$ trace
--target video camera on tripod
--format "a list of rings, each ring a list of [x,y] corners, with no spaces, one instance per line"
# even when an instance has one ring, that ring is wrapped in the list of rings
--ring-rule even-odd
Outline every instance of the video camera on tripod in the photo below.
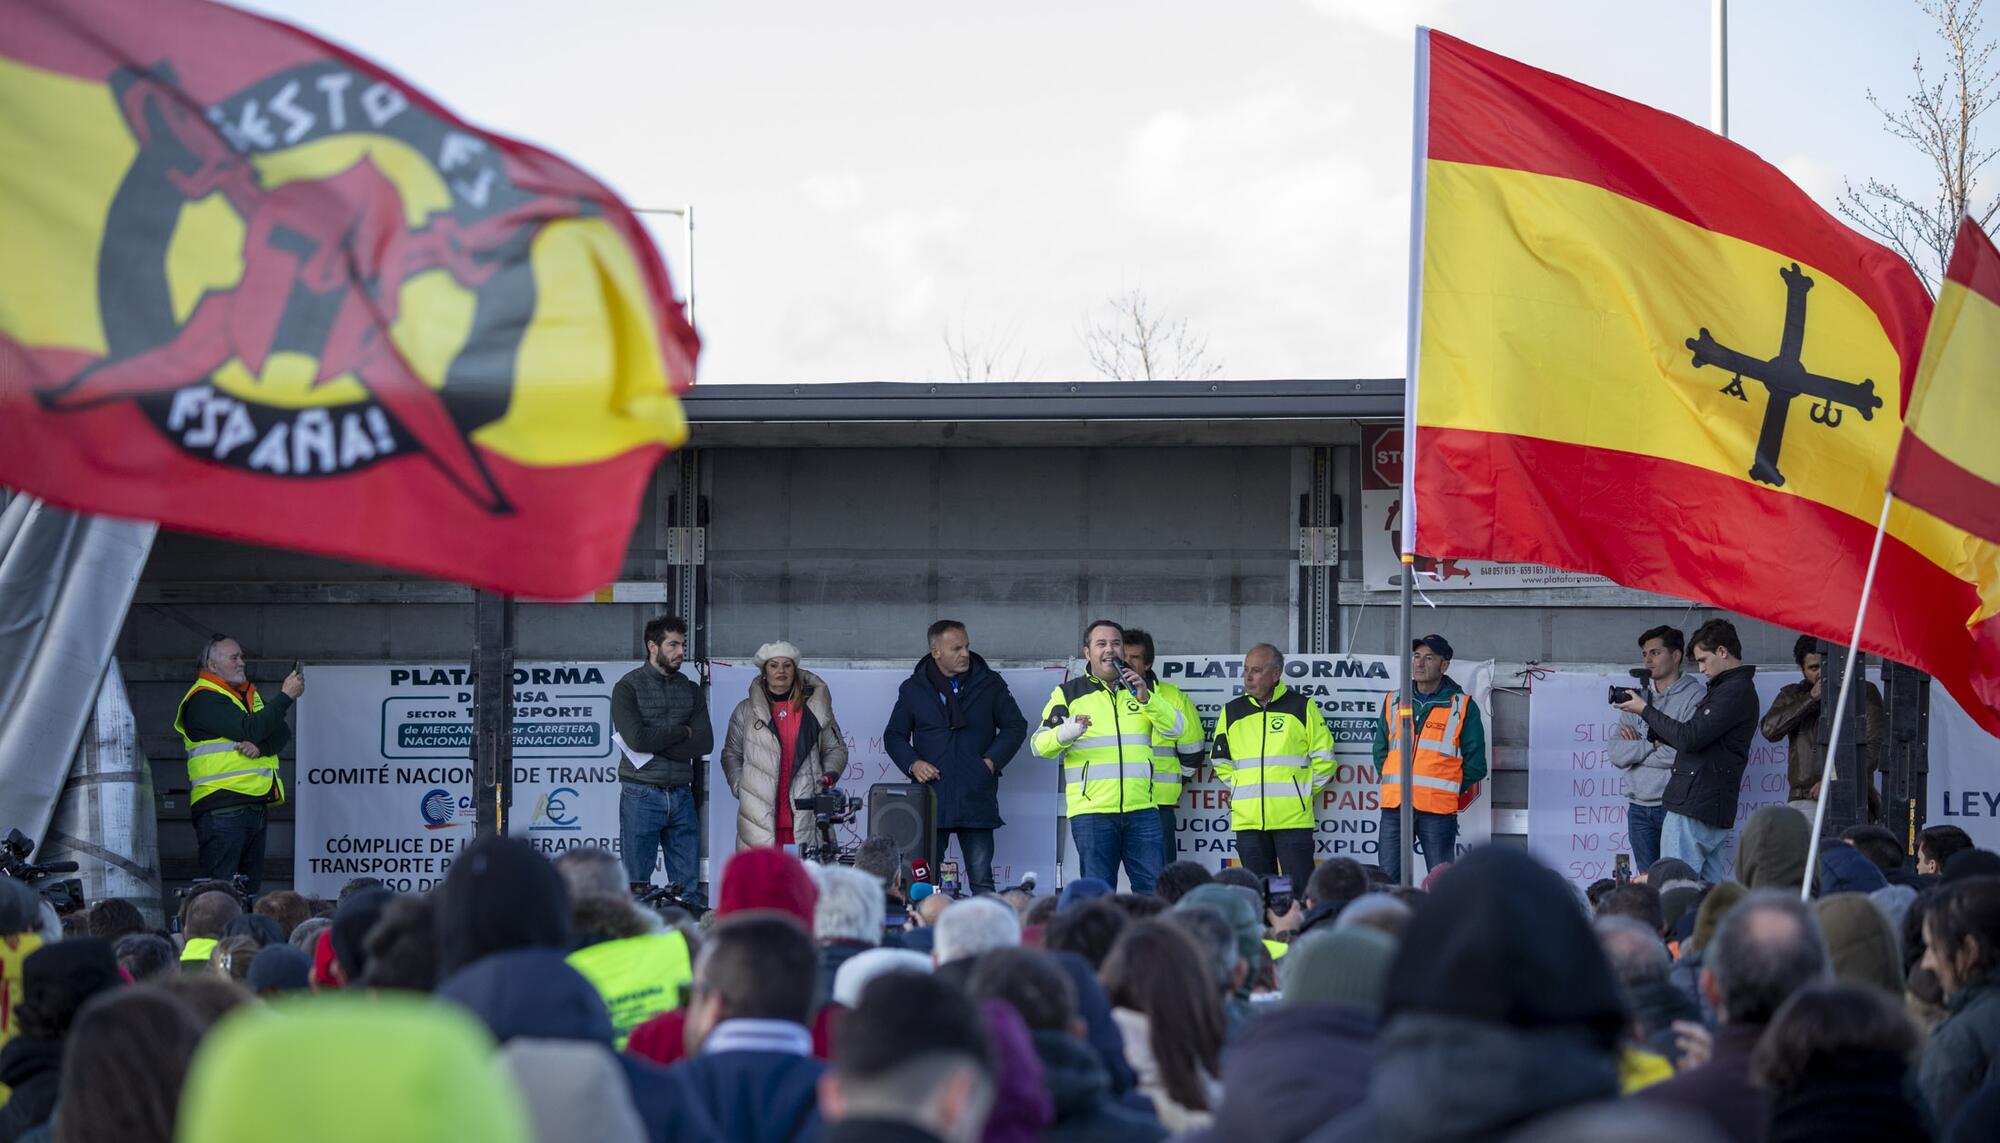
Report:
[[[10,830],[0,842],[0,874],[30,885],[61,914],[69,914],[82,908],[84,904],[81,879],[71,878],[44,885],[35,884],[53,874],[79,871],[79,864],[73,861],[37,863],[28,860],[35,848],[35,843],[16,827]]]
[[[799,859],[809,862],[853,864],[855,855],[854,847],[842,847],[834,841],[833,826],[852,822],[863,804],[861,799],[849,796],[837,788],[834,775],[822,775],[820,793],[794,799],[794,809],[811,813],[814,823],[813,835],[816,840],[810,844],[800,843]]]

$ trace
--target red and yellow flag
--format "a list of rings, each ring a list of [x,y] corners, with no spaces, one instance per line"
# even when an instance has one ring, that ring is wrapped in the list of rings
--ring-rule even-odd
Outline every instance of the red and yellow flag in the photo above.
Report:
[[[1755,154],[1686,121],[1432,32],[1423,32],[1422,248],[1412,476],[1416,551],[1427,555],[1539,562],[1710,603],[1838,642],[1846,642],[1931,311],[1923,286],[1899,256],[1844,226]],[[1966,530],[1900,502],[1892,512],[1863,647],[1932,672],[1986,727],[2000,734],[2000,664],[1979,660],[1964,621],[1981,607],[1978,586],[1960,571]]]
[[[1950,568],[1981,589],[1978,607],[1965,620],[1974,649],[1976,674],[1982,681],[2000,677],[2000,457],[1992,440],[2000,419],[2000,251],[1972,218],[1962,221],[1933,312],[1889,485],[1895,497],[1964,530],[1966,538]],[[1989,706],[2000,696],[1987,692]]]
[[[698,341],[681,316],[656,249],[624,203],[591,176],[537,148],[471,127],[393,74],[295,28],[201,0],[0,0],[0,348],[0,481],[79,511],[156,520],[172,528],[348,557],[525,595],[577,596],[616,577],[650,472],[687,431],[676,394],[692,383]]]

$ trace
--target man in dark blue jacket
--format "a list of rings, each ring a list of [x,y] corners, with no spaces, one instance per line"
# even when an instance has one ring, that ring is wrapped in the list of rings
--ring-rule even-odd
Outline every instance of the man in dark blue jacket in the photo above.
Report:
[[[817,998],[818,959],[811,936],[791,917],[768,910],[753,910],[724,919],[710,931],[696,963],[685,1033],[691,1057],[667,1070],[690,1087],[694,1100],[732,1143],[782,1143],[818,1136],[821,1124],[816,1087],[827,1066],[812,1057],[812,1037],[808,1027]]]
[[[970,650],[966,627],[956,620],[942,619],[929,626],[929,652],[902,685],[884,733],[885,748],[896,765],[915,782],[931,784],[937,793],[936,851],[941,860],[951,834],[956,832],[970,887],[975,894],[993,892],[993,830],[1002,825],[997,798],[997,777],[1026,740],[1026,722],[1002,677]]]

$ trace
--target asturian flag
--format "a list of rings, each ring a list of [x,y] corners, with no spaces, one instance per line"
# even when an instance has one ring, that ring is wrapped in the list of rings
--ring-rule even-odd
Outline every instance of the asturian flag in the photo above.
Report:
[[[1538,562],[1709,603],[1840,643],[1847,641],[1930,318],[1930,299],[1903,259],[1840,223],[1757,155],[1692,123],[1427,30],[1419,46],[1421,277],[1406,500],[1414,504],[1414,551],[1426,556]],[[2000,734],[2000,660],[1976,647],[1966,619],[1982,609],[1980,585],[1965,572],[1968,526],[1899,501],[1892,510],[1862,647],[1931,672],[1987,728]]]

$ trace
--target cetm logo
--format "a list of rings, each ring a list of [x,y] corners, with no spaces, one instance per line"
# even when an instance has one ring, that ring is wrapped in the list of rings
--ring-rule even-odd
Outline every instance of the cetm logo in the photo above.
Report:
[[[452,820],[458,809],[456,802],[449,790],[435,788],[425,793],[420,802],[420,812],[427,828],[434,829],[449,828],[456,824]]]
[[[581,829],[579,818],[569,811],[568,800],[581,797],[576,789],[569,787],[557,787],[538,797],[530,832],[563,831],[577,831]]]

